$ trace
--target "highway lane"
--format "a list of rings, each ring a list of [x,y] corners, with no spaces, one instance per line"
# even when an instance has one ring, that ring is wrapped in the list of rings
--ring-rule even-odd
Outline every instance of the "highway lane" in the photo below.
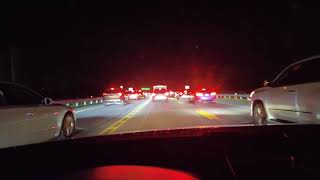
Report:
[[[236,125],[243,124],[251,124],[251,119],[249,113],[249,108],[240,107],[221,104],[211,103],[206,103],[192,104],[184,101],[172,100],[168,102],[151,102],[134,116],[126,123],[122,126],[118,128],[119,129],[113,133],[118,133],[134,131],[142,131],[163,129],[180,128],[185,128],[207,126]],[[234,111],[232,113],[228,111]]]
[[[99,105],[88,108],[77,109],[76,112],[77,123],[77,127],[78,131],[76,133],[74,137],[76,138],[78,137],[93,136],[97,135],[104,129],[116,122],[124,116],[129,113],[136,107],[141,104],[144,100],[140,100],[142,101],[133,101],[129,104],[125,105],[117,104],[119,105],[111,105],[107,106],[103,105]]]
[[[76,112],[77,120],[77,126],[81,129],[75,137],[80,137],[113,134],[137,131],[143,131],[164,129],[181,128],[208,126],[248,125],[252,124],[249,107],[214,103],[200,103],[194,104],[174,99],[170,99],[169,102],[153,102],[149,99],[145,100],[132,101],[132,103],[128,105],[113,105],[105,107],[100,105],[100,107],[85,111]]]

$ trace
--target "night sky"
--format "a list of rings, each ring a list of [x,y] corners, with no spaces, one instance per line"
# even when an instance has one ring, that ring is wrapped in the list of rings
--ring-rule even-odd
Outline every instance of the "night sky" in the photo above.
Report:
[[[2,7],[1,24],[0,81],[10,81],[10,58],[14,58],[16,81],[54,98],[97,96],[108,86],[124,85],[138,88],[158,84],[166,84],[171,88],[183,88],[185,84],[195,86],[215,87],[219,92],[241,91],[248,92],[253,89],[260,86],[263,80],[274,78],[278,72],[290,63],[300,59],[320,53],[320,39],[319,12],[320,8],[318,4],[290,0],[266,1],[245,1],[239,2],[233,1],[217,2],[212,1],[140,1],[136,2],[128,1],[111,2],[107,1],[96,3],[89,1],[36,2],[14,3]]]

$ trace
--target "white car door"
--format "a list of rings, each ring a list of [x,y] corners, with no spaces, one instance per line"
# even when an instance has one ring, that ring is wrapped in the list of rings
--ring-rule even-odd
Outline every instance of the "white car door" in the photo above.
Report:
[[[32,125],[34,121],[34,108],[27,107],[9,106],[2,106],[0,109],[0,148],[15,146],[36,143],[36,129],[32,127]]]
[[[286,69],[270,84],[271,88],[267,91],[269,91],[269,100],[268,107],[267,107],[271,113],[276,119],[283,120],[287,120],[291,122],[297,122],[299,121],[299,117],[297,95],[297,86],[293,83],[293,79],[295,71],[294,67],[291,66]]]
[[[315,59],[308,60],[299,64],[299,69],[295,70],[297,71],[295,81],[297,85],[294,86],[297,91],[297,97],[299,116],[299,121],[305,123],[319,123],[320,119],[320,76],[318,71],[320,70],[320,57]]]
[[[59,106],[51,106],[45,105],[41,105],[37,107],[36,111],[37,115],[37,119],[35,119],[35,121],[37,124],[38,131],[37,132],[37,136],[39,139],[39,141],[45,140],[49,140],[55,137],[56,134],[58,130],[58,123],[59,119],[61,122],[63,118],[61,117],[63,116]]]
[[[44,112],[42,102],[43,98],[39,95],[25,88],[18,86],[13,85],[3,85],[0,89],[3,93],[4,98],[6,102],[6,106],[2,107],[0,112],[1,114],[1,129],[3,136],[0,140],[4,142],[9,141],[13,144],[16,145],[35,143],[47,141],[52,138],[51,126],[56,125],[56,123],[52,123],[50,118],[43,118]]]

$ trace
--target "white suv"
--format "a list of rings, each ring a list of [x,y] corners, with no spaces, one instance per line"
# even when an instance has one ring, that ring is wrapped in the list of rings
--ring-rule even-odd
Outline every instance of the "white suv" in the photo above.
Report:
[[[255,90],[250,94],[251,104],[251,114],[253,117],[254,123],[259,124],[265,124],[271,120],[301,123],[320,123],[320,56],[315,56],[292,64],[283,70],[273,81],[269,82],[265,81],[264,87]]]

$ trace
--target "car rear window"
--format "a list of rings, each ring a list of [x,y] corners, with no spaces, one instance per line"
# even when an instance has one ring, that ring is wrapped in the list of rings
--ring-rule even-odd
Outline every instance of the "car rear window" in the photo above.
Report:
[[[155,88],[154,93],[163,93],[167,92],[166,89],[156,89]]]
[[[119,89],[112,89],[114,90],[109,89],[104,92],[106,93],[116,93],[123,92]]]

